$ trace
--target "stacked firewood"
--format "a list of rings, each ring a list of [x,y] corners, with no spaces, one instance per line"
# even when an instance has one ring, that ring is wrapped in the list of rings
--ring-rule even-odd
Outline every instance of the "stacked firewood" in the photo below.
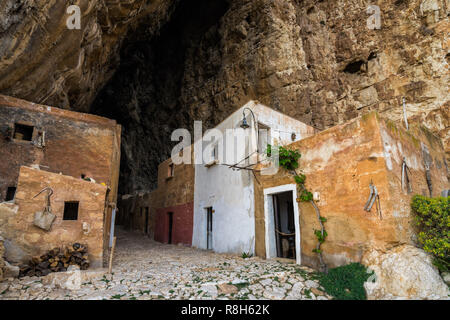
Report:
[[[66,272],[70,265],[75,265],[79,266],[81,270],[85,270],[89,268],[90,263],[88,257],[88,253],[87,246],[76,243],[71,246],[63,249],[59,248],[55,248],[49,251],[45,254],[38,257],[33,257],[29,263],[20,267],[20,277],[29,276],[45,276],[52,272]]]

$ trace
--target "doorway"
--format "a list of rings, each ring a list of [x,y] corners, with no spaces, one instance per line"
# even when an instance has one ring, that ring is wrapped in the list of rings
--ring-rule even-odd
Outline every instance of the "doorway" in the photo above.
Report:
[[[294,209],[292,198],[292,191],[272,195],[274,220],[274,227],[277,257],[281,258],[296,259],[295,236]]]
[[[299,219],[299,210],[296,202],[297,194],[297,189],[295,184],[291,185],[286,185],[270,188],[264,190],[265,225],[266,235],[265,239],[266,245],[266,258],[282,258],[295,259],[297,264],[301,264],[300,230]]]
[[[212,250],[213,248],[212,244],[213,228],[213,208],[211,207],[207,208],[206,207],[207,219],[207,250]]]
[[[169,212],[168,215],[168,244],[172,244],[173,226],[173,212]]]
[[[149,217],[149,209],[147,206],[145,209],[145,227],[144,232],[147,236],[148,235],[148,231]]]

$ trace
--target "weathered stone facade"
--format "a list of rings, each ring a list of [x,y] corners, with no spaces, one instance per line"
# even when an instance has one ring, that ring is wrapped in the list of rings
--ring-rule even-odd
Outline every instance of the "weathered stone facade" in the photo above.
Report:
[[[118,185],[120,157],[120,141],[121,127],[117,125],[115,121],[87,114],[83,114],[51,107],[40,105],[14,98],[0,95],[0,150],[2,150],[0,165],[0,193],[1,201],[8,200],[14,196],[14,188],[18,188],[19,171],[21,166],[27,166],[66,176],[73,177],[82,181],[82,178],[90,178],[108,187],[107,196],[103,204],[107,209],[102,216],[103,222],[102,228],[103,244],[99,246],[106,250],[109,237],[111,218],[111,211],[116,202]],[[18,240],[5,238],[9,242]]]
[[[169,177],[169,169],[172,164],[172,160],[168,159],[160,164],[158,168],[158,188],[151,192],[141,192],[134,195],[124,195],[119,201],[119,213],[117,217],[117,223],[127,229],[139,231],[160,242],[169,243],[169,236],[168,214],[173,213],[172,237],[170,243],[179,244],[191,245],[192,241],[193,221],[194,183],[195,182],[194,171],[194,165],[185,164],[177,165],[173,165],[173,175]]]
[[[415,194],[430,195],[430,188],[427,181],[425,163],[429,165],[429,173],[432,196],[439,196],[441,191],[449,187],[447,166],[443,142],[423,126],[411,123],[408,131],[404,128],[404,124],[387,120],[376,113],[370,113],[341,125],[328,129],[289,145],[288,148],[297,149],[301,152],[300,169],[307,177],[307,188],[311,191],[319,194],[320,199],[317,203],[321,213],[327,220],[325,226],[329,235],[323,247],[325,262],[332,267],[355,261],[360,262],[365,252],[375,249],[382,252],[399,245],[406,244],[416,245],[416,235],[410,210],[411,197]],[[177,207],[185,207],[194,196],[194,165],[175,166],[175,174],[173,178],[167,178],[170,159],[160,165],[158,179],[158,189],[150,193],[145,193],[122,200],[122,207],[128,205],[132,212],[127,214],[126,207],[124,220],[138,230],[143,230],[145,208],[150,207],[150,236],[161,242],[167,242],[168,227],[166,218],[168,212],[176,212]],[[281,168],[276,175],[256,175],[259,182],[255,182],[255,254],[261,257],[266,257],[266,240],[264,198],[264,189],[295,183],[292,175]],[[314,207],[308,203],[298,203],[299,212],[301,263],[313,267],[318,267],[317,255],[311,251],[316,248],[317,240],[313,230],[320,229]],[[369,185],[372,181],[377,188],[380,198],[381,214],[377,214],[376,203],[370,212],[363,211],[369,195]],[[401,183],[403,158],[408,166],[408,177],[411,189]]]
[[[410,209],[410,201],[413,194],[429,195],[424,159],[429,159],[433,196],[438,196],[441,191],[449,187],[445,162],[445,154],[441,141],[424,128],[412,126],[408,132],[399,125],[381,118],[375,112],[341,125],[337,126],[290,145],[289,148],[298,149],[302,154],[300,169],[307,177],[306,185],[309,190],[320,194],[320,199],[317,203],[322,216],[328,220],[324,225],[329,235],[322,247],[325,261],[332,267],[355,261],[361,261],[362,256],[369,248],[383,250],[402,244],[415,244],[415,236]],[[256,253],[260,256],[266,256],[266,242],[264,198],[263,190],[271,187],[295,183],[292,175],[281,168],[277,175],[257,177],[261,182],[255,193],[256,219]],[[317,255],[311,251],[316,248],[317,240],[313,230],[320,229],[316,213],[310,203],[299,203],[301,251],[302,264],[318,267]],[[381,217],[377,212],[375,204],[370,213],[363,210],[369,195],[369,185],[372,180],[380,195]],[[412,192],[408,193],[401,185],[401,168],[404,156],[409,169]],[[422,144],[428,148],[428,156],[423,153]]]
[[[18,248],[22,251],[21,257],[9,253],[8,260],[12,263],[27,263],[31,257],[41,255],[56,247],[67,247],[77,242],[88,245],[89,259],[92,267],[101,267],[103,263],[103,256],[104,216],[106,212],[105,204],[107,192],[106,186],[76,178],[21,166],[16,196],[14,204],[5,204],[16,209],[12,215],[0,214],[0,229],[4,237],[9,240],[11,246]],[[51,197],[51,203],[52,213],[57,216],[50,230],[46,231],[36,227],[33,223],[35,213],[43,210],[45,206],[45,193],[35,198],[33,197],[46,187],[51,187],[54,193]],[[79,203],[77,220],[64,220],[63,216],[65,203],[74,201]]]

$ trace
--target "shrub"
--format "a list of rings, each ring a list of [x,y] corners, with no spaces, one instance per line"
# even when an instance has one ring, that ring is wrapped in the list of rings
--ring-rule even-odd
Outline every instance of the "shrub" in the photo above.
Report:
[[[328,274],[320,273],[318,277],[320,284],[328,294],[332,295],[335,299],[342,300],[366,300],[366,294],[363,285],[373,273],[368,273],[366,267],[359,263],[352,263],[347,265],[334,268],[329,270]]]
[[[441,272],[450,272],[450,205],[449,201],[450,197],[429,198],[424,196],[417,195],[412,198],[411,207],[415,215],[415,220],[418,227],[419,228],[418,239],[424,250],[433,256],[433,262]]]

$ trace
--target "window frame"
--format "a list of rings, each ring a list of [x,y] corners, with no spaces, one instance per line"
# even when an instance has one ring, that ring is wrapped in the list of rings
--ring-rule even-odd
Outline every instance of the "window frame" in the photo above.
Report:
[[[167,169],[167,173],[166,180],[168,180],[174,178],[175,168],[175,164],[172,162],[171,161],[168,165]]]
[[[27,122],[22,122],[18,121],[20,122],[16,122],[13,124],[12,133],[11,139],[15,142],[20,143],[24,143],[29,144],[33,143],[36,133],[36,128],[34,125],[34,124]],[[30,140],[21,139],[17,139],[16,137],[17,129],[18,126],[25,127],[27,127],[32,130]]]
[[[62,218],[63,221],[77,221],[79,220],[80,206],[80,201],[75,201],[76,200],[72,201],[64,201],[63,215]],[[77,204],[76,213],[76,219],[70,218],[66,218],[66,213],[67,205],[71,205],[73,204]]]

